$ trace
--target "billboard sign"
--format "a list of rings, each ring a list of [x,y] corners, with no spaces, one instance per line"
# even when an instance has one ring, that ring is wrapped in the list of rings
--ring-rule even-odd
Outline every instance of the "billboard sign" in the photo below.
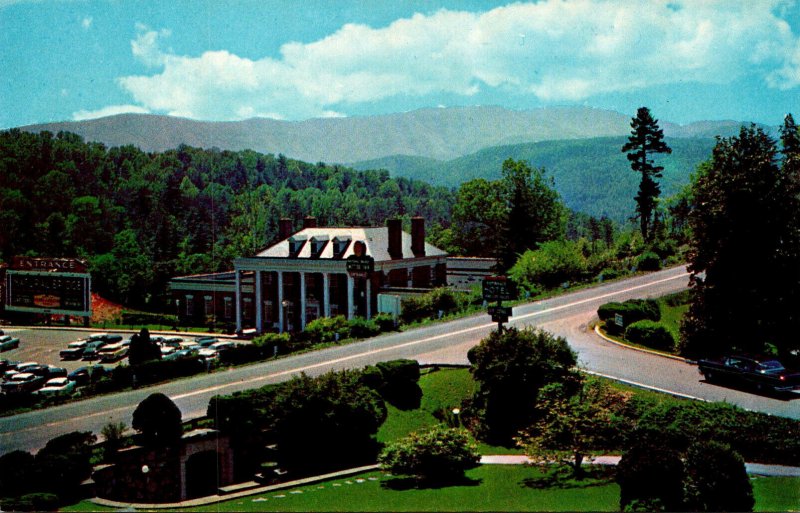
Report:
[[[5,309],[11,311],[82,316],[91,316],[90,275],[85,273],[9,270],[6,274],[5,296],[6,300]]]

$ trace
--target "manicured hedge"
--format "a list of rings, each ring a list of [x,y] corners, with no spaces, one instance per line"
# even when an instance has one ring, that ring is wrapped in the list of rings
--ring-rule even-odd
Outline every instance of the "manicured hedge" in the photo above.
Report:
[[[659,323],[646,319],[630,324],[625,330],[625,337],[628,341],[661,350],[670,351],[674,350],[675,346],[675,341],[673,335],[666,327]]]
[[[657,253],[651,251],[648,251],[639,256],[636,261],[637,263],[637,269],[641,271],[656,271],[661,269],[661,259]]]
[[[176,326],[178,322],[177,316],[173,315],[160,314],[154,313],[122,311],[122,325],[140,326],[145,325],[161,325]]]
[[[612,333],[622,333],[624,328],[638,321],[644,320],[659,321],[661,316],[660,308],[657,301],[653,299],[632,299],[622,303],[616,302],[612,302],[601,305],[598,310],[598,315],[601,320],[606,321],[606,330]],[[614,322],[615,314],[620,314],[623,318],[623,326],[619,327]]]

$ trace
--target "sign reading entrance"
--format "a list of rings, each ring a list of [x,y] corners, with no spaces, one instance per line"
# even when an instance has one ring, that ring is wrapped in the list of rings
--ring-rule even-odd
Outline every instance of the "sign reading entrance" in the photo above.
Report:
[[[483,299],[487,301],[494,301],[511,300],[512,297],[507,278],[504,276],[490,276],[483,279],[482,286]]]

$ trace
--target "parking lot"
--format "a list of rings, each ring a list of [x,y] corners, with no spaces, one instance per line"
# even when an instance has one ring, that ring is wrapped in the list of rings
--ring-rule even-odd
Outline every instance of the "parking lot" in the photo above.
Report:
[[[65,368],[70,372],[80,367],[87,365],[88,361],[80,359],[74,360],[62,360],[59,355],[59,351],[66,348],[69,343],[87,337],[92,333],[100,332],[102,330],[85,330],[50,328],[3,328],[3,332],[21,340],[18,348],[0,353],[0,359],[23,362],[33,361],[44,364]],[[108,333],[121,335],[126,341],[135,332],[108,331]],[[114,367],[122,363],[127,363],[127,357],[112,363],[102,362],[103,366]],[[191,340],[195,337],[183,337],[187,340]],[[100,363],[95,359],[92,363]],[[173,332],[169,336],[176,336]]]

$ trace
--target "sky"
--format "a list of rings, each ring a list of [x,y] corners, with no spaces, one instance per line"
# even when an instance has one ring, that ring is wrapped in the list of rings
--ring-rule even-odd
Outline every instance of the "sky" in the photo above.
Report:
[[[790,0],[545,0],[513,3],[491,0],[157,0],[0,0],[0,129],[45,122],[89,119],[126,112],[163,114],[201,120],[229,121],[260,117],[294,120],[322,117],[379,115],[425,108],[488,105],[523,110],[554,106],[588,106],[633,115],[640,106],[648,106],[656,118],[677,123],[727,119],[779,125],[786,113],[800,114],[800,5]]]

